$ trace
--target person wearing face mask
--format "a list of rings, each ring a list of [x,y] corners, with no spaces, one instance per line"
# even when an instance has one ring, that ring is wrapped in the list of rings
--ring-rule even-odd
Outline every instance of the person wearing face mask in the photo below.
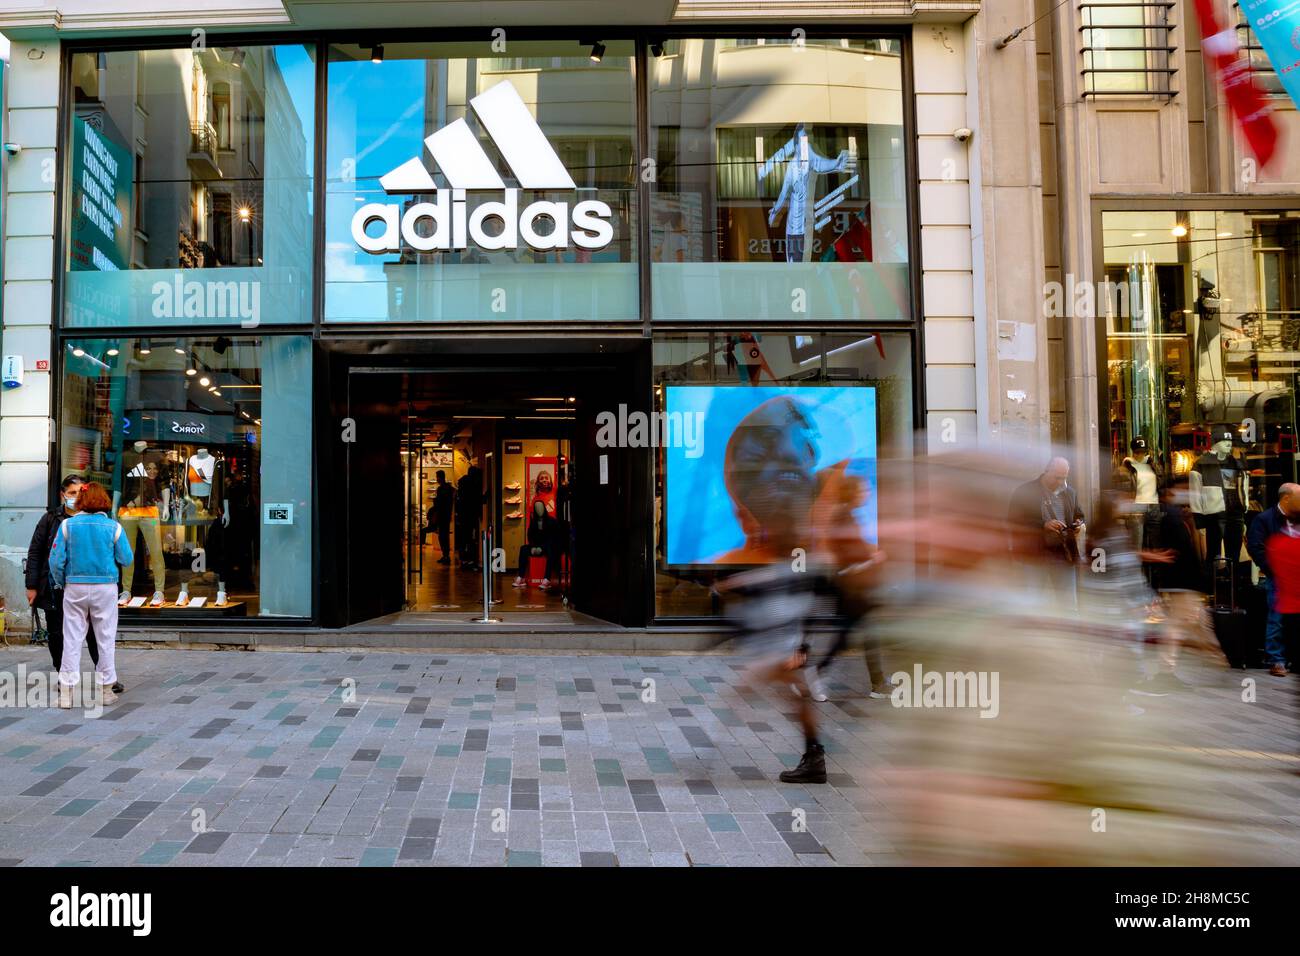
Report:
[[[1274,536],[1294,530],[1293,524],[1300,520],[1300,485],[1285,482],[1279,488],[1277,505],[1256,515],[1250,524],[1246,542],[1247,552],[1265,578],[1264,582],[1269,608],[1265,638],[1265,651],[1266,663],[1272,676],[1284,677],[1288,673],[1285,659],[1283,611],[1278,609],[1279,585],[1270,563],[1269,542]]]
[[[28,602],[33,609],[39,608],[45,613],[48,635],[48,646],[54,669],[58,671],[62,662],[64,624],[63,603],[63,589],[54,586],[49,573],[49,556],[61,523],[76,513],[77,499],[84,482],[78,477],[70,474],[61,481],[59,506],[42,515],[30,541],[25,573]],[[88,642],[92,663],[98,665],[98,650],[93,635]],[[124,689],[119,681],[112,686],[115,693],[121,693]]]
[[[545,502],[539,498],[533,500],[533,509],[526,535],[526,543],[520,548],[518,564],[518,574],[512,585],[517,588],[523,588],[527,586],[528,563],[530,556],[544,555],[546,560],[545,576],[540,584],[543,590],[549,590],[553,578],[558,579],[557,556],[557,539],[558,525],[556,519],[547,512]]]

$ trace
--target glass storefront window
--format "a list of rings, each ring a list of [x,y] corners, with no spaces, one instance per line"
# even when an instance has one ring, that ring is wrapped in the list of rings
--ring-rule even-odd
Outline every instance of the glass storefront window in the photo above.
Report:
[[[907,186],[900,40],[894,39],[811,39],[799,45],[786,40],[683,39],[670,41],[648,63],[650,142],[656,165],[650,212],[654,318],[663,320],[908,320],[912,315],[908,271]]]
[[[313,47],[293,45],[73,53],[69,142],[64,326],[83,328],[171,325],[239,325],[244,328],[311,322],[312,182],[315,72]]]
[[[312,372],[310,339],[304,336],[156,338],[75,339],[64,343],[59,473],[101,482],[114,496],[114,513],[129,535],[136,562],[124,571],[122,585],[142,607],[126,612],[147,615],[310,617],[312,612]],[[155,592],[161,592],[161,605],[153,606]],[[182,591],[191,601],[181,610]]]
[[[1105,277],[1097,294],[1097,314],[1106,324],[1108,373],[1107,407],[1112,464],[1119,487],[1128,487],[1126,460],[1135,458],[1134,440],[1143,439],[1163,478],[1188,476],[1198,525],[1213,532],[1204,539],[1208,560],[1218,555],[1220,537],[1227,543],[1226,558],[1238,560],[1238,533],[1251,514],[1274,505],[1279,484],[1297,480],[1296,389],[1300,363],[1300,210],[1107,211],[1103,213]],[[1212,484],[1215,492],[1199,494]]]
[[[653,343],[655,410],[665,414],[666,429],[684,437],[656,450],[654,515],[655,605],[657,617],[708,616],[719,612],[712,586],[718,576],[770,558],[761,553],[763,503],[770,494],[798,497],[799,486],[832,487],[829,477],[837,466],[862,479],[869,493],[855,512],[864,540],[877,541],[877,465],[883,460],[910,458],[913,430],[912,345],[908,333],[692,333],[656,334]],[[745,442],[762,446],[752,453],[764,464],[750,475],[742,465]],[[809,537],[807,552],[816,553],[820,544]]]
[[[633,43],[608,41],[599,63],[577,42],[510,40],[511,57],[495,56],[489,43],[386,43],[378,47],[331,46],[328,79],[325,320],[329,322],[541,321],[615,321],[639,319],[636,232],[636,110]]]

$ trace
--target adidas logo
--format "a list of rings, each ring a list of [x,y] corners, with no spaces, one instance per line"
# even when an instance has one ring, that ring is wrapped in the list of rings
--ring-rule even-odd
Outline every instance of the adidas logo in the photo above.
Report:
[[[595,199],[574,203],[540,200],[518,209],[521,190],[573,190],[578,188],[513,86],[505,80],[469,101],[479,122],[498,149],[518,186],[508,187],[463,117],[426,137],[424,145],[449,186],[440,189],[419,157],[413,158],[380,177],[380,184],[389,195],[434,195],[432,200],[413,203],[403,211],[396,203],[369,203],[358,209],[352,220],[352,236],[361,249],[376,254],[400,252],[403,243],[416,251],[465,250],[470,243],[487,250],[517,249],[521,239],[534,250],[560,250],[574,246],[590,250],[602,249],[613,240],[612,211],[607,203]],[[470,190],[502,190],[504,200],[481,202],[467,215],[466,193]],[[382,223],[381,233],[372,235],[371,226]],[[490,232],[488,220],[498,221]],[[538,228],[544,224],[551,226],[547,232]]]

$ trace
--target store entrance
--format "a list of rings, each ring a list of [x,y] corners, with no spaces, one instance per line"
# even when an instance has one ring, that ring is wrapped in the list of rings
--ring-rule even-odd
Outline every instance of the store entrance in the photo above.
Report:
[[[645,450],[596,447],[596,414],[628,402],[635,391],[632,355],[551,358],[467,361],[454,367],[349,367],[345,418],[353,424],[343,463],[347,503],[344,535],[345,623],[464,628],[483,612],[485,558],[493,594],[492,615],[507,624],[572,626],[603,623],[645,624],[648,515],[650,461]]]

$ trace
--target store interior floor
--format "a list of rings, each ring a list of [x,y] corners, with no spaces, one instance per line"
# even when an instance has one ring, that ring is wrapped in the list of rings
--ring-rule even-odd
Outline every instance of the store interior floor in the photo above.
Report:
[[[412,574],[408,587],[408,612],[444,612],[481,611],[483,604],[482,573],[476,570],[462,569],[454,555],[455,547],[453,543],[451,565],[439,564],[440,552],[434,534],[421,548],[423,574]],[[518,589],[511,586],[515,578],[514,570],[495,574],[494,598],[502,602],[493,609],[505,612],[566,612],[562,591],[557,587],[546,592],[536,585]]]

